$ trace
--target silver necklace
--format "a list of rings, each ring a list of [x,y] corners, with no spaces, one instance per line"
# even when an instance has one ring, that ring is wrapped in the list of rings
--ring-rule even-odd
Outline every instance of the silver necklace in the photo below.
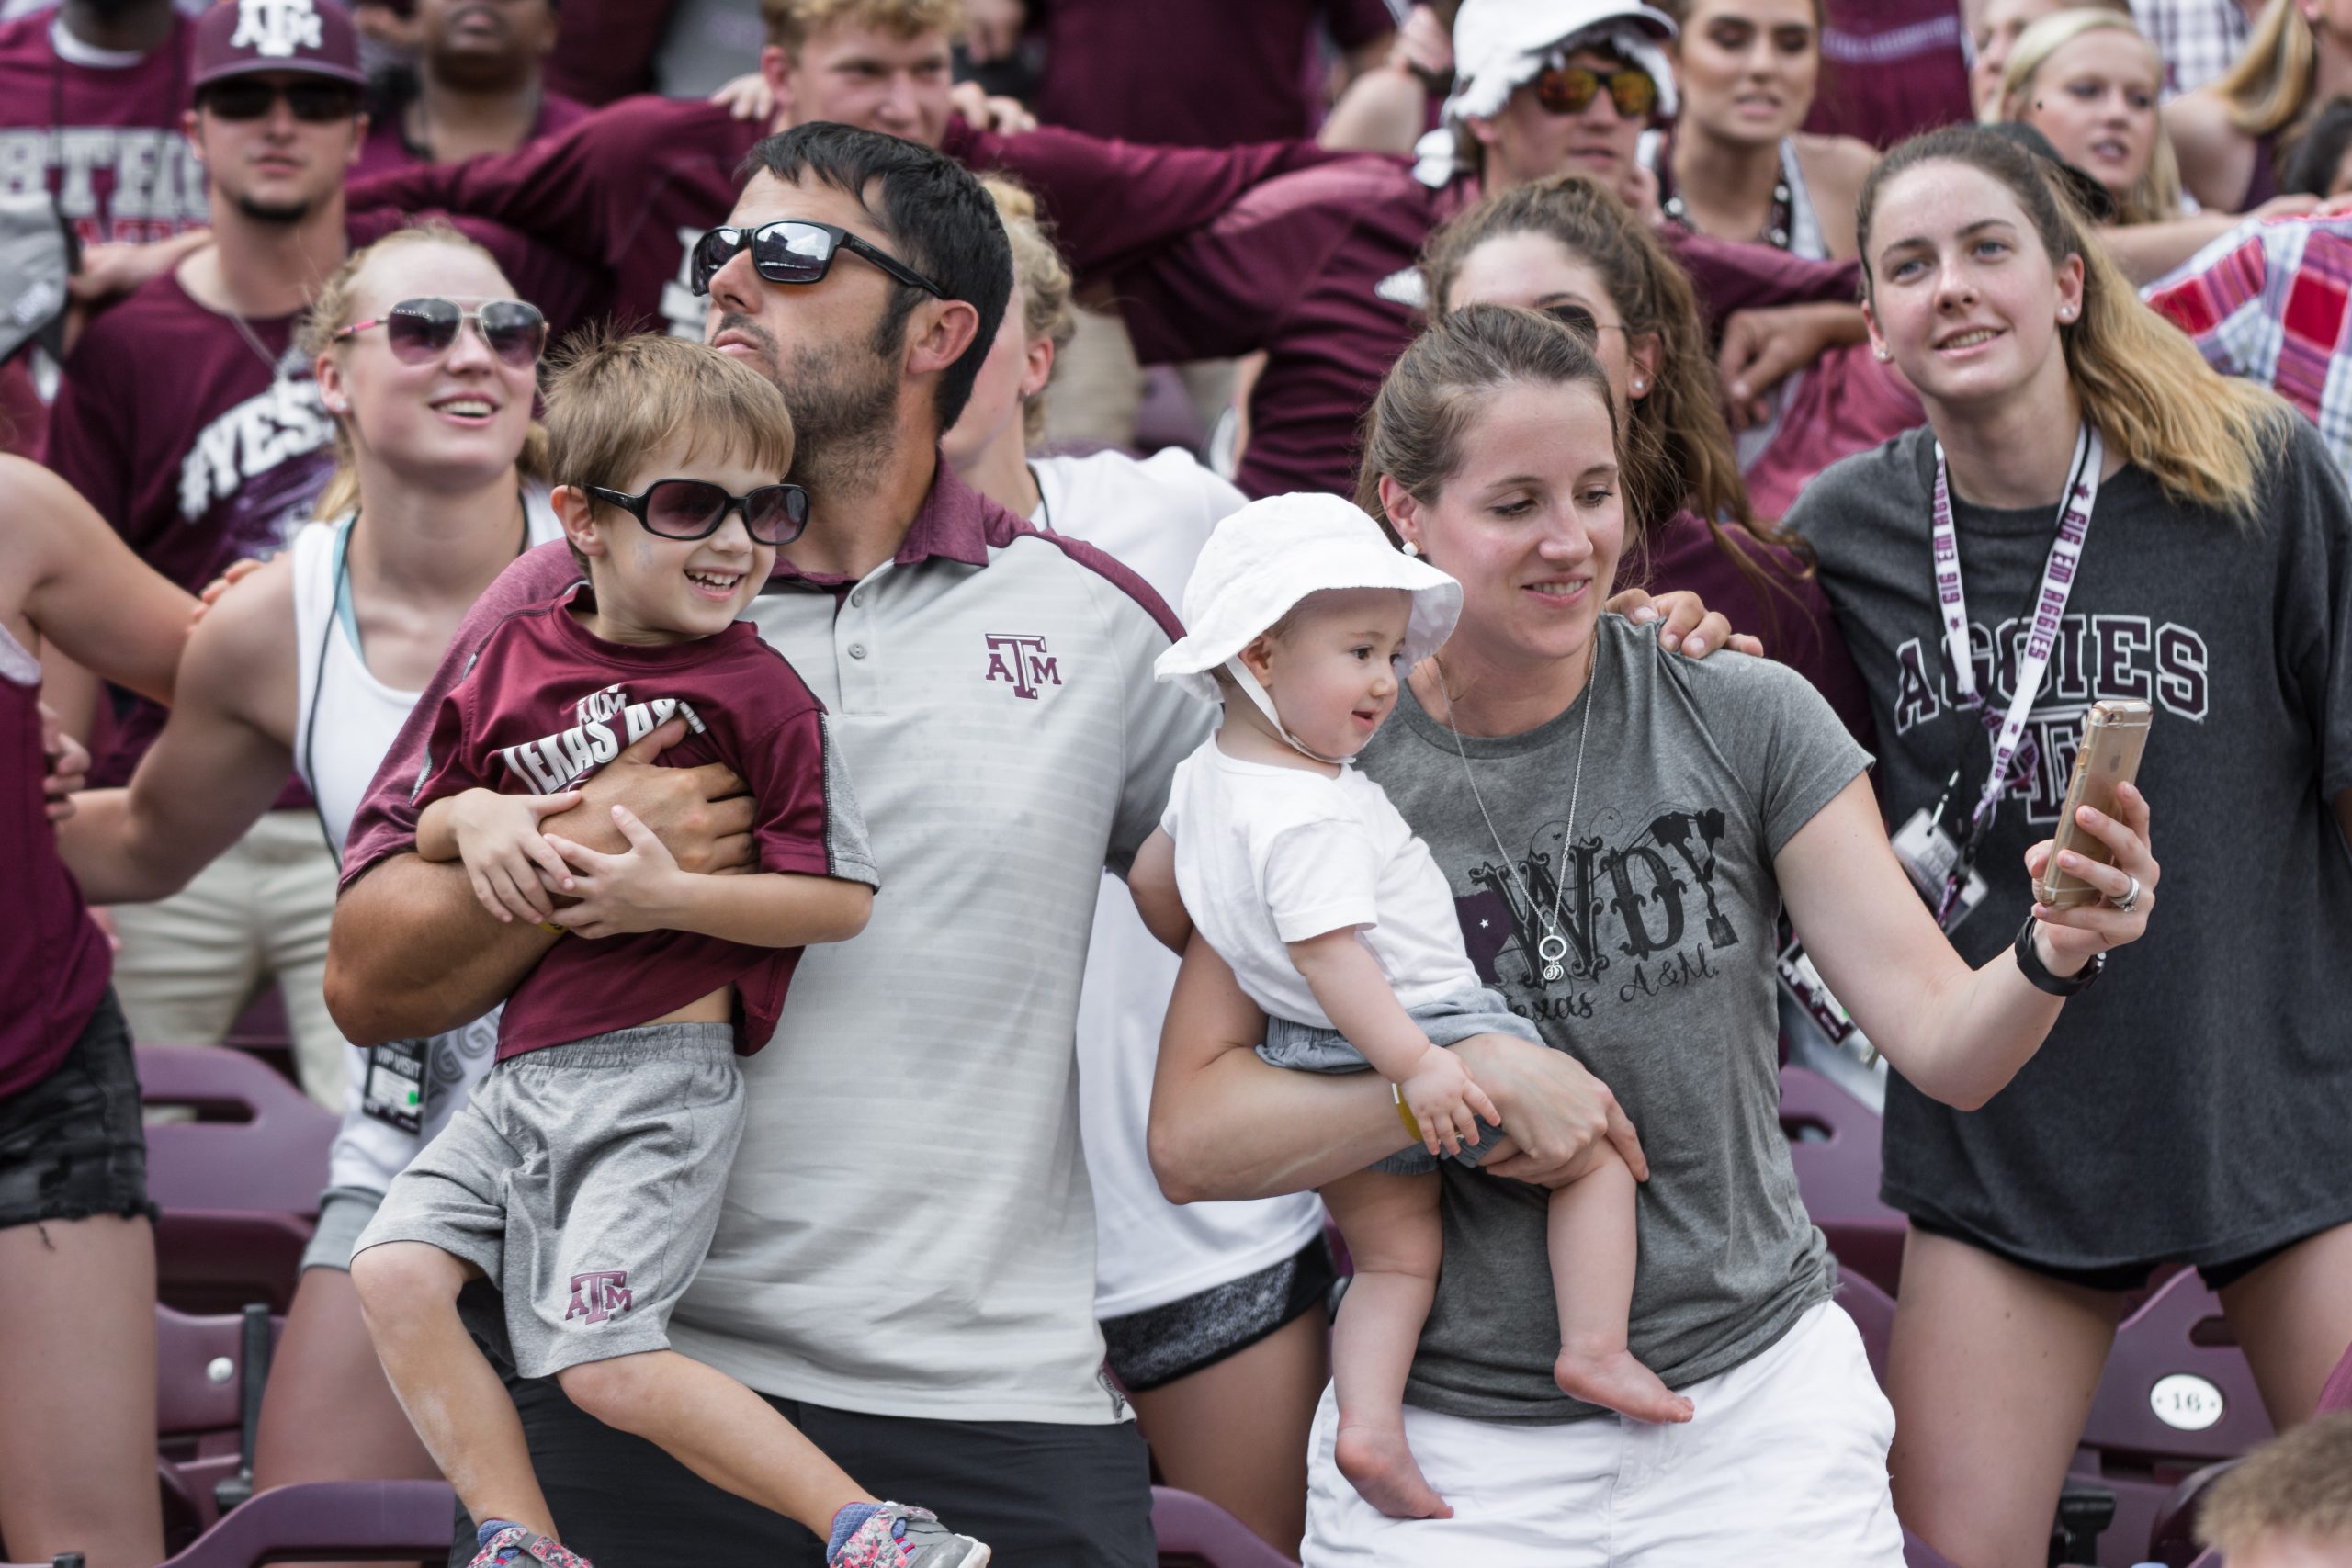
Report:
[[[1452,697],[1444,686],[1442,667],[1436,667],[1441,690],[1447,705],[1446,728],[1453,737],[1467,784],[1505,869],[1544,932],[1536,945],[1541,976],[1547,984],[1562,979],[1569,945],[1559,927],[1569,874],[1582,773],[1593,707],[1597,701],[1597,678],[1600,627],[1596,625],[1591,666],[1588,673],[1586,712],[1580,723],[1578,747],[1563,846],[1563,862],[1556,878],[1554,908],[1547,914],[1533,897],[1494,824],[1478,788],[1458,727],[1454,723]]]
[[[283,355],[272,355],[245,319],[234,310],[223,312],[247,345],[268,370],[274,381],[285,378],[282,365]]]

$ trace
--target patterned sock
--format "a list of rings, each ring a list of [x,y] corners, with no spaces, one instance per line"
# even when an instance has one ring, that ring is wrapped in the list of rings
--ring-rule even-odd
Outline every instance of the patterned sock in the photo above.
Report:
[[[883,1505],[872,1503],[851,1503],[842,1506],[835,1516],[827,1550],[827,1561],[830,1565],[849,1540],[869,1517],[883,1511]]]

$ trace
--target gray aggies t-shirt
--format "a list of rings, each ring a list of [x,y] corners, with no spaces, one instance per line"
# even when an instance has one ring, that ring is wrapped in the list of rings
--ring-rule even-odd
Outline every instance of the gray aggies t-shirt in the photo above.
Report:
[[[2022,853],[2054,828],[2087,705],[2101,697],[2148,699],[2156,710],[2139,779],[2150,800],[2163,889],[2143,939],[2115,954],[2100,983],[2068,1002],[2040,1051],[1984,1108],[1963,1114],[1891,1078],[1885,1110],[1883,1195],[1894,1207],[2038,1263],[2088,1269],[2169,1258],[2227,1263],[2352,1218],[2352,865],[2328,802],[2352,784],[2352,504],[2319,436],[2291,415],[2291,438],[2261,477],[2262,513],[2251,527],[2206,509],[2171,504],[2149,472],[2127,464],[2101,486],[2046,680],[2028,716],[2040,767],[2003,800],[1978,863],[1988,894],[1951,934],[1962,957],[1979,965],[2011,944],[2030,907]],[[1982,720],[1956,705],[1930,565],[1931,439],[1921,430],[1832,466],[1801,497],[1786,520],[1817,548],[1821,580],[1871,696],[1883,810],[1896,826],[1935,803],[1956,764],[1973,798],[1990,763]],[[2004,712],[2055,522],[2055,506],[1989,510],[1954,497],[1957,542],[1979,688]]]
[[[1452,886],[1467,949],[1484,981],[1612,1089],[1640,1134],[1652,1172],[1638,1202],[1640,1258],[1632,1312],[1632,1351],[1672,1386],[1684,1386],[1737,1365],[1767,1348],[1834,1286],[1826,1246],[1803,1208],[1779,1120],[1773,931],[1781,903],[1770,856],[1871,761],[1804,676],[1770,660],[1723,656],[1699,663],[1657,650],[1653,631],[1605,615],[1593,684],[1566,714],[1522,736],[1462,741],[1494,835],[1475,803],[1454,737],[1404,693],[1397,712],[1359,760],[1429,846]],[[1453,1167],[1444,1172],[1444,1264],[1406,1395],[1413,1405],[1488,1421],[1558,1422],[1601,1413],[1562,1394],[1551,1378],[1559,1341],[1546,1250],[1547,1194],[1533,1187]],[[1521,884],[1548,909],[1566,878],[1559,928],[1571,944],[1564,978],[1547,986],[1534,956],[1544,931],[1528,908]],[[1584,715],[1593,720],[1572,845],[1563,843]]]

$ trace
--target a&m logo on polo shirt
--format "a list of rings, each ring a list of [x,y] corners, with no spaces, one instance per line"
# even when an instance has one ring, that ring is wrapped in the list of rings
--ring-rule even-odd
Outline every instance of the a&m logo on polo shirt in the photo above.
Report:
[[[311,0],[240,0],[239,24],[230,42],[230,49],[252,48],[264,57],[290,59],[300,48],[316,50],[322,47],[322,23]]]
[[[984,634],[989,658],[986,680],[1011,683],[1017,697],[1036,701],[1046,685],[1061,685],[1057,659],[1049,653],[1043,636],[1028,634]]]

